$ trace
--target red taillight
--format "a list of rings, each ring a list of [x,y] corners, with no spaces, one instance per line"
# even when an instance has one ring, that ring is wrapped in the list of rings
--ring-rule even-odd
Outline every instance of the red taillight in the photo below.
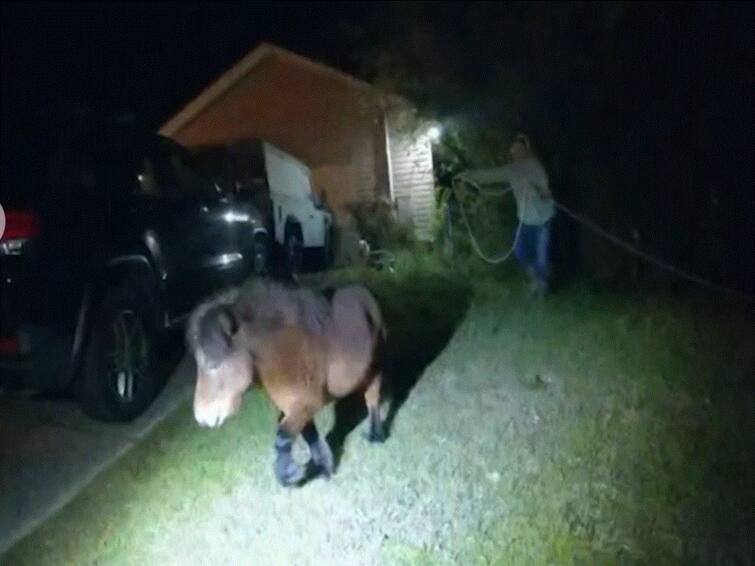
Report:
[[[0,240],[27,239],[37,236],[39,232],[39,221],[37,215],[31,212],[23,211],[14,211],[13,210],[5,212],[6,220],[6,226]]]
[[[18,355],[21,350],[20,340],[16,335],[11,337],[0,337],[0,356],[5,356]]]

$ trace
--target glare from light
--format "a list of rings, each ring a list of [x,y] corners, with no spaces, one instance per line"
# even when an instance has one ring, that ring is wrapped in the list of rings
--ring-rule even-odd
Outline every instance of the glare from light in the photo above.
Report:
[[[229,253],[225,254],[222,254],[216,257],[216,264],[223,266],[228,265],[235,262],[239,261],[244,258],[241,254],[237,253]]]
[[[228,211],[223,215],[223,219],[228,223],[241,222],[249,222],[250,218],[249,214],[242,213],[238,213],[233,211]]]
[[[158,247],[158,243],[156,238],[154,232],[150,230],[145,235],[145,241],[150,251],[154,250]]]
[[[442,132],[440,126],[434,125],[428,129],[427,134],[431,142],[437,142],[440,138]]]

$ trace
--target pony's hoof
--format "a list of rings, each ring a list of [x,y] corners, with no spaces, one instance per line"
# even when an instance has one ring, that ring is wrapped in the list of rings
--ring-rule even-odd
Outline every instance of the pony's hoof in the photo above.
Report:
[[[368,427],[367,432],[364,436],[367,441],[371,443],[381,443],[385,441],[385,437],[383,423],[380,417],[379,411],[375,408],[369,408]]]
[[[385,440],[385,433],[381,430],[374,430],[370,429],[363,435],[365,439],[369,442],[374,444],[379,443],[383,443]]]
[[[301,466],[299,466],[290,456],[287,458],[280,458],[276,461],[275,470],[276,477],[281,486],[286,487],[292,486],[300,482],[304,477],[305,473]]]
[[[329,478],[331,477],[334,471],[334,460],[332,452],[327,442],[322,438],[320,438],[316,446],[312,447],[311,450],[312,462],[317,469],[324,477]]]

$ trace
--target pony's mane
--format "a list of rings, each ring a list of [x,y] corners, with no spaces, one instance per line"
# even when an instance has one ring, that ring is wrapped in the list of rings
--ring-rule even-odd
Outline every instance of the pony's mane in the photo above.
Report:
[[[323,296],[310,289],[301,287],[291,287],[274,281],[257,279],[248,283],[241,288],[236,302],[236,306],[244,322],[269,329],[285,326],[300,326],[313,334],[319,335],[323,333],[325,324],[330,314],[330,304]]]

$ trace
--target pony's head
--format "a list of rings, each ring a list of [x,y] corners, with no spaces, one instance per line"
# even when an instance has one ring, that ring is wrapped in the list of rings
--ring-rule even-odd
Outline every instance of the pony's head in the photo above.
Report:
[[[187,343],[196,363],[197,375],[193,406],[195,419],[202,426],[217,427],[239,410],[243,393],[251,386],[253,374],[253,362],[251,354],[237,338],[239,331],[239,321],[232,305],[237,296],[237,291],[231,290],[199,306],[192,315],[189,322],[187,336]]]

